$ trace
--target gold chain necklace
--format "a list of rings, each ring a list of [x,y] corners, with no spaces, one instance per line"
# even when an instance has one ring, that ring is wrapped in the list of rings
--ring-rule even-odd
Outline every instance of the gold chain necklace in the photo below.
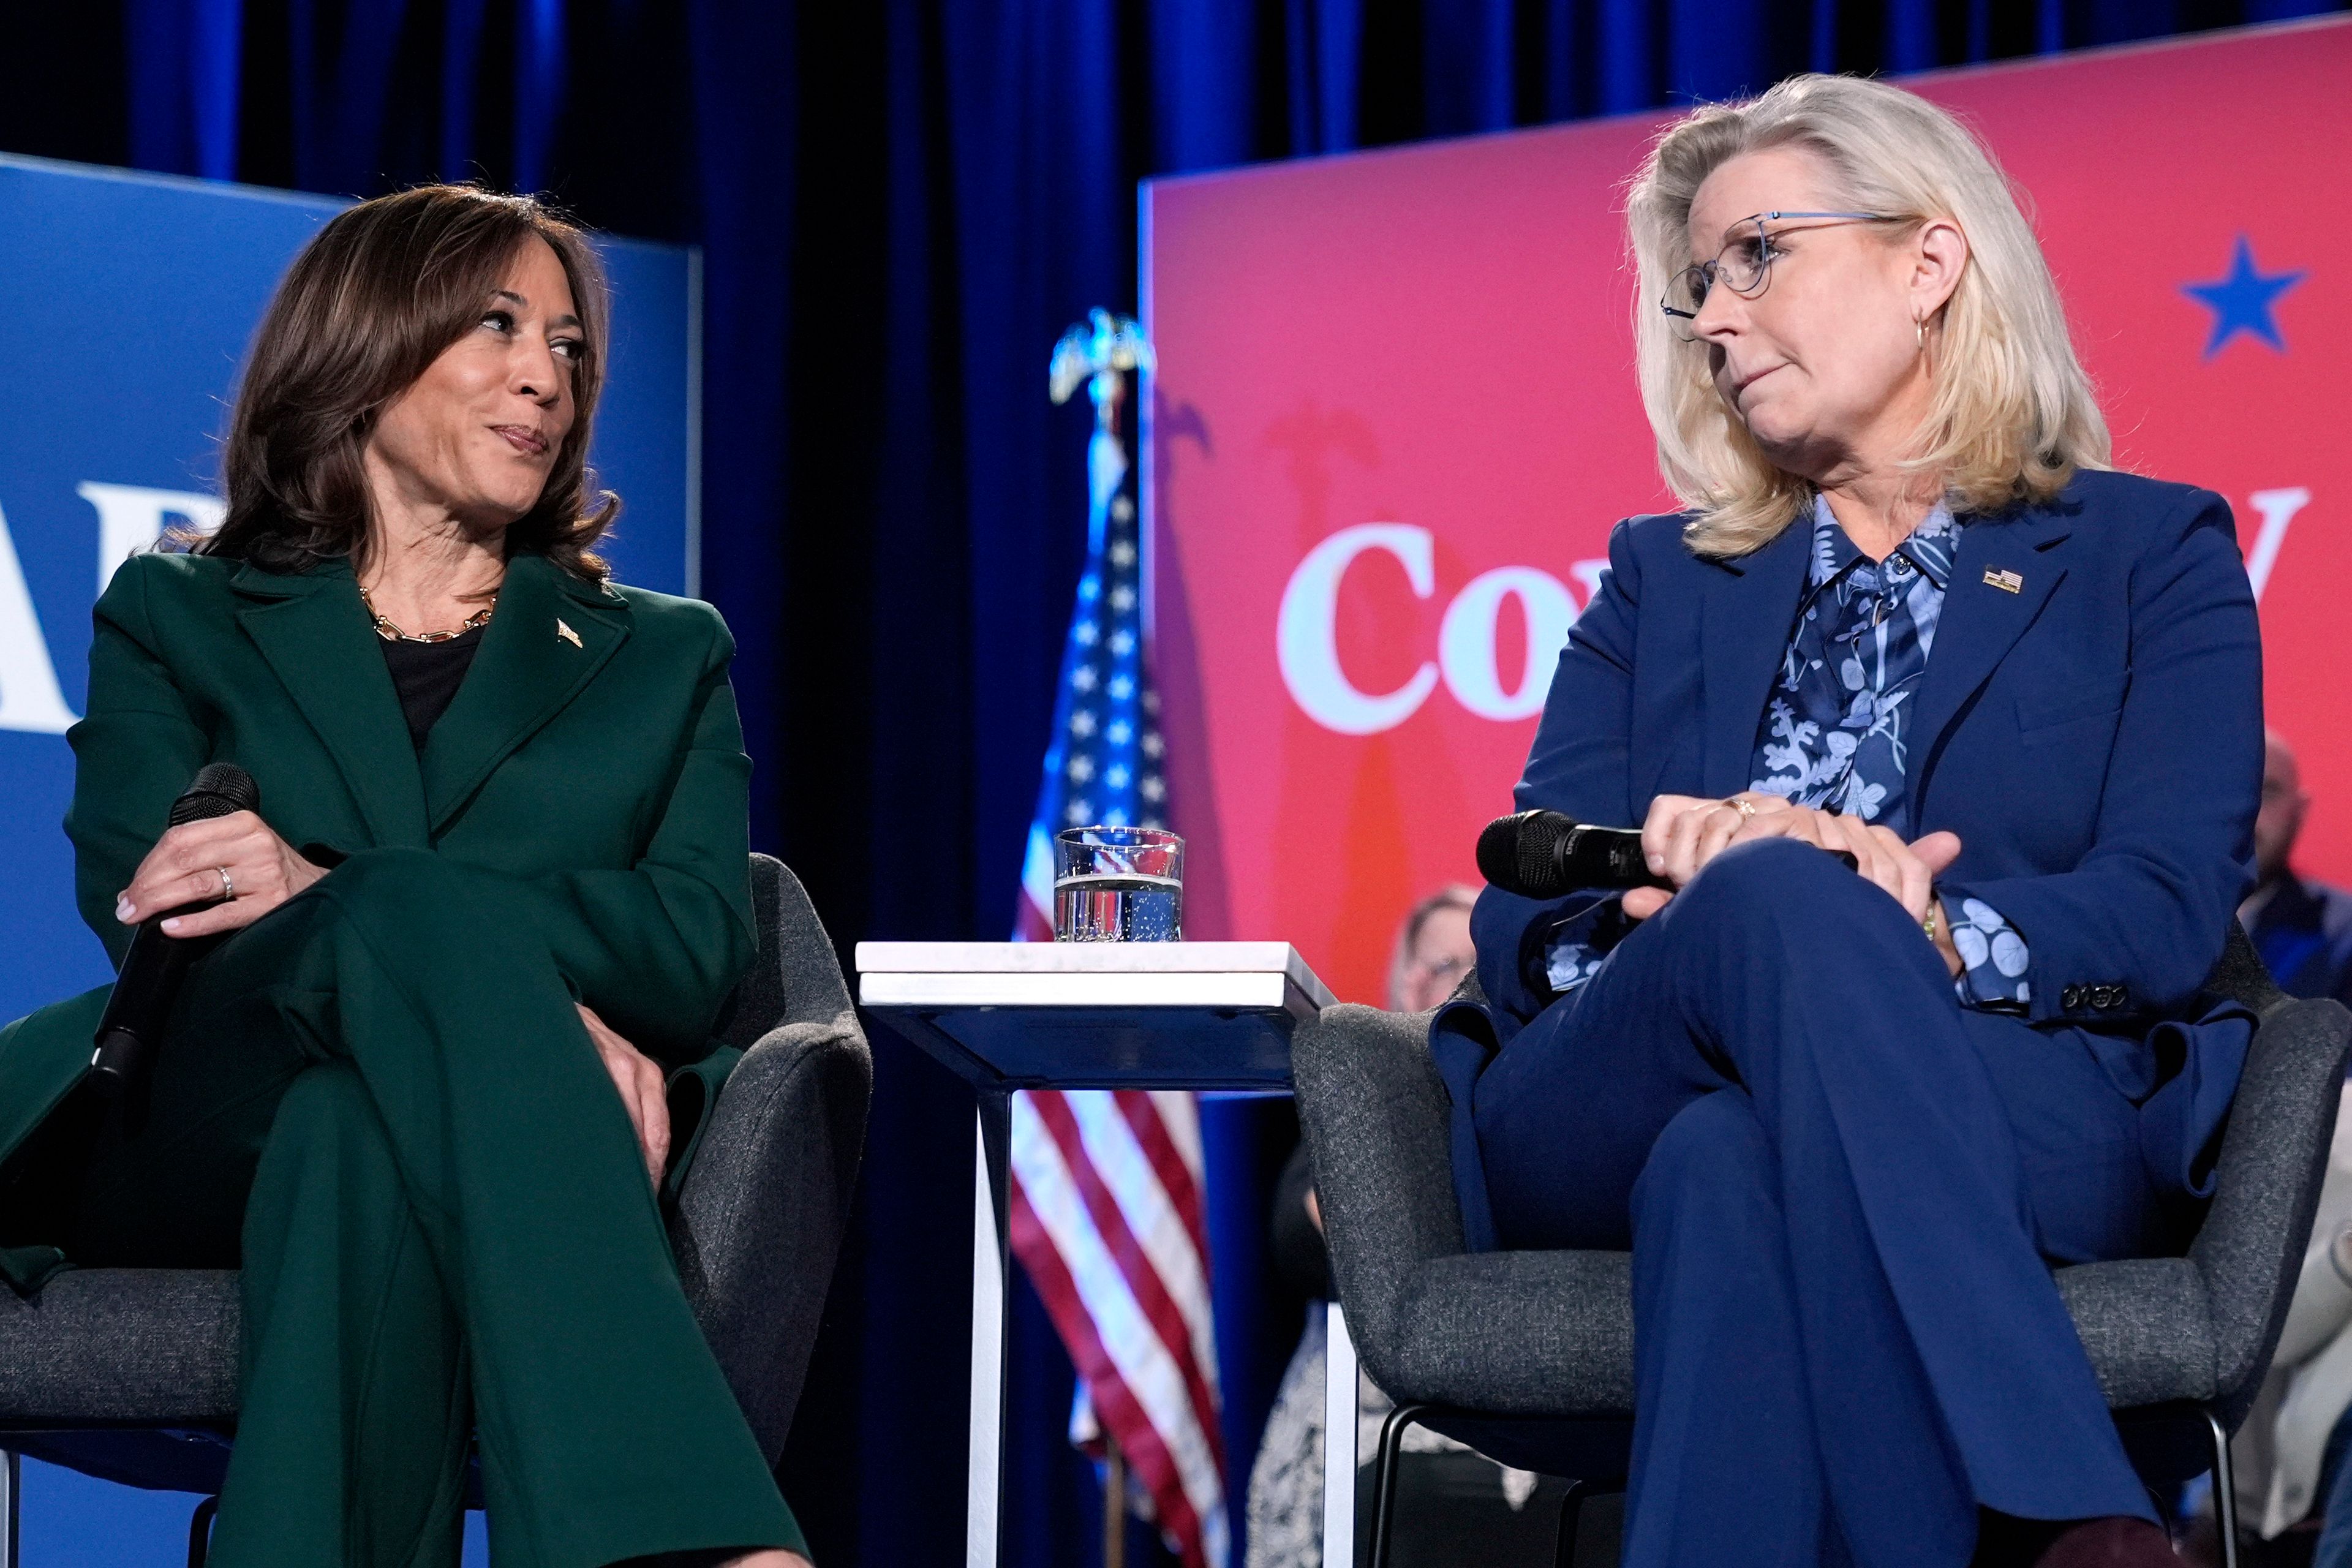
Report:
[[[370,616],[375,634],[383,640],[430,644],[436,644],[451,640],[487,625],[492,617],[496,598],[494,594],[491,604],[463,621],[456,629],[414,634],[403,630],[378,611],[366,589],[361,586],[359,592],[364,608]]]

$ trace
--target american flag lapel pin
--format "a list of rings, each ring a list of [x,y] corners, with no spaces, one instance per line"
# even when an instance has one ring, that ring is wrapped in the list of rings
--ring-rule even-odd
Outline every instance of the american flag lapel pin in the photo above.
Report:
[[[583,647],[582,640],[576,632],[559,616],[556,623],[556,634],[559,639],[570,642],[574,647]]]
[[[2021,592],[2023,579],[2020,574],[2012,570],[1987,568],[1982,580],[1986,584],[2014,595]]]

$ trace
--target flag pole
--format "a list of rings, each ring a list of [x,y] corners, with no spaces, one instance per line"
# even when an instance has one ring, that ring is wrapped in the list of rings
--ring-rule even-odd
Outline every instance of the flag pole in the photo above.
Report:
[[[1015,1100],[1010,1147],[1012,1247],[1040,1287],[1056,1331],[1086,1373],[1073,1400],[1071,1439],[1097,1457],[1104,1490],[1102,1563],[1110,1568],[1158,1558],[1129,1524],[1136,1513],[1153,1522],[1166,1546],[1193,1568],[1229,1568],[1230,1551],[1202,1190],[1198,1106],[1189,1092],[1115,1099],[1109,1089],[1025,1090]],[[1094,416],[1087,450],[1087,551],[1065,646],[1052,733],[1024,857],[1017,939],[1042,941],[1053,936],[1055,832],[1067,826],[1163,827],[1166,810],[1165,742],[1147,665],[1137,476],[1121,435],[1128,373],[1152,371],[1156,357],[1136,321],[1097,309],[1056,342],[1047,372],[1055,405],[1086,393]],[[1139,1318],[1143,1300],[1171,1302],[1184,1330],[1155,1344],[1107,1329]],[[1130,1256],[1125,1239],[1146,1232],[1167,1238],[1167,1251]],[[1160,1456],[1146,1476],[1122,1450],[1129,1444]],[[1080,1196],[1098,1185],[1114,1194],[1099,1215]],[[1104,1175],[1106,1170],[1135,1173],[1132,1190]]]
[[[1127,1504],[1128,1486],[1123,1454],[1107,1429],[1103,1435],[1106,1460],[1104,1503],[1104,1568],[1125,1568],[1128,1509]]]

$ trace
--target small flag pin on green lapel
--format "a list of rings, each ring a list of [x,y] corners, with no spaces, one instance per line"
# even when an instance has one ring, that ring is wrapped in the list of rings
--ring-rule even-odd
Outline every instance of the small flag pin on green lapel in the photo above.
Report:
[[[560,639],[569,642],[576,647],[583,647],[581,637],[568,624],[559,617],[556,623],[556,634]]]

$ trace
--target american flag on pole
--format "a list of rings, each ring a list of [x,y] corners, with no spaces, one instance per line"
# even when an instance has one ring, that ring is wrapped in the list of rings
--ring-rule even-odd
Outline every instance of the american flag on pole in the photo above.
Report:
[[[1189,1092],[1030,1091],[1014,1097],[1011,1127],[1010,1242],[1041,1296],[1082,1379],[1075,1432],[1097,1423],[1125,1458],[1167,1542],[1189,1568],[1225,1568],[1229,1548],[1197,1105]],[[1157,700],[1144,668],[1139,519],[1118,418],[1128,368],[1150,368],[1150,349],[1134,322],[1097,310],[1055,349],[1052,375],[1057,403],[1084,384],[1097,413],[1089,449],[1089,548],[1062,666],[1054,731],[1026,850],[1015,940],[1053,939],[1054,832],[1068,825],[1162,826],[1165,789]]]

